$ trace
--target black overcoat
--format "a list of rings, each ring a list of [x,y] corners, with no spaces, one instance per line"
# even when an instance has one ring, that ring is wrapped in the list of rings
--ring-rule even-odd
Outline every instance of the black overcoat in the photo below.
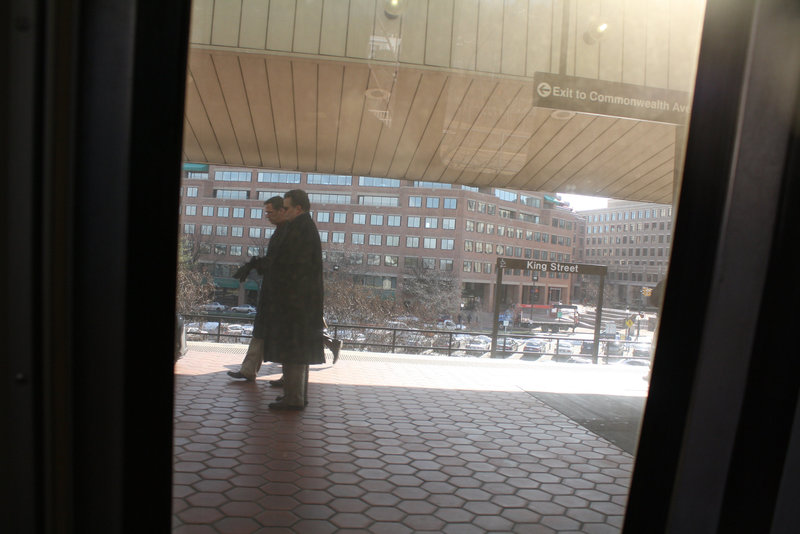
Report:
[[[279,248],[286,230],[286,223],[282,223],[277,225],[273,234],[270,238],[265,255],[256,262],[256,267],[258,274],[262,276],[262,282],[257,305],[257,312],[254,321],[254,327],[252,335],[255,338],[265,339],[267,332],[266,326],[268,314],[267,303],[270,299],[270,287],[269,282],[270,274],[270,265],[273,259],[277,256]]]
[[[286,232],[274,257],[269,264],[269,273],[264,282],[269,284],[269,298],[266,304],[267,313],[266,324],[265,360],[279,363],[320,364],[325,362],[323,343],[323,282],[321,244],[317,228],[308,213],[302,213],[286,224]]]

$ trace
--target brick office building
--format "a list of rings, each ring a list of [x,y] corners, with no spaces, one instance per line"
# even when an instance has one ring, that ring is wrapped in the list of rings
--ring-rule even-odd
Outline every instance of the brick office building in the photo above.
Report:
[[[582,262],[608,266],[607,283],[612,289],[606,297],[608,306],[645,306],[647,289],[652,289],[666,277],[670,254],[673,210],[671,205],[610,200],[606,208],[585,211],[580,214],[584,221],[579,223],[579,244],[583,250]]]
[[[273,230],[263,214],[263,201],[297,187],[309,193],[313,217],[321,236],[326,273],[344,273],[400,302],[404,278],[420,272],[456,279],[462,298],[442,314],[474,313],[476,317],[492,311],[496,284],[495,266],[498,256],[554,261],[575,261],[579,218],[554,195],[370,177],[317,174],[189,164],[184,165],[181,199],[181,237],[196,249],[198,261],[205,264],[214,277],[218,299],[227,304],[255,302],[258,286],[254,280],[241,284],[230,275],[251,256],[262,255]],[[505,310],[520,304],[544,304],[554,302],[571,302],[574,285],[571,274],[551,273],[534,282],[529,271],[506,270],[499,296]]]

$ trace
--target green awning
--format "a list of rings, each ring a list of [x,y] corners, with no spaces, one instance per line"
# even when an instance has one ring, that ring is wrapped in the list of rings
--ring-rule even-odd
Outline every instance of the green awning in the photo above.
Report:
[[[249,280],[244,284],[244,288],[247,290],[258,290],[259,286],[257,282],[253,280]]]
[[[209,166],[208,164],[188,163],[183,163],[183,171],[202,172],[208,172]]]
[[[237,289],[239,286],[239,281],[233,278],[214,277],[214,282],[215,286],[219,288],[224,288]]]

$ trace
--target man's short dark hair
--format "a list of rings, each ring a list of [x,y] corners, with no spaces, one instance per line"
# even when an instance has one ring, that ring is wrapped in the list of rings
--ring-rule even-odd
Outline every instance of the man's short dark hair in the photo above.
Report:
[[[264,204],[266,205],[268,204],[272,206],[275,211],[280,210],[284,207],[283,204],[283,197],[279,196],[273,196],[265,201]]]
[[[307,193],[303,190],[298,189],[294,189],[289,191],[284,194],[284,198],[290,198],[293,206],[298,206],[305,212],[310,212],[310,202]]]

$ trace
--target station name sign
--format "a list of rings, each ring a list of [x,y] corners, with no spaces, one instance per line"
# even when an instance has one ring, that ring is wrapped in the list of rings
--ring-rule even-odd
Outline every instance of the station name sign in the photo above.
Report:
[[[594,114],[629,118],[674,124],[688,124],[691,102],[688,92],[657,88],[549,73],[537,72],[534,75],[534,106]]]
[[[557,262],[551,262],[536,260],[527,260],[512,258],[497,258],[497,269],[519,269],[543,272],[554,272],[570,274],[584,274],[605,275],[608,267],[599,265]]]

